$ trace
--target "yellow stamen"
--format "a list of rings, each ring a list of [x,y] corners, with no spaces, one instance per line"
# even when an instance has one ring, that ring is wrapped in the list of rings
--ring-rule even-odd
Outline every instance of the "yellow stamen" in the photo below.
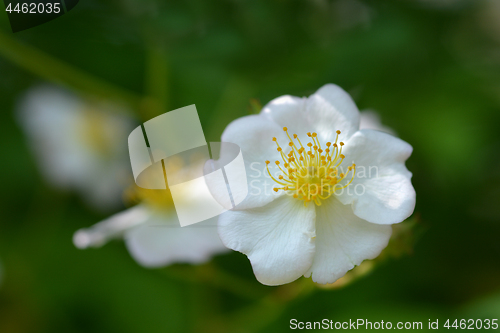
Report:
[[[286,169],[281,168],[279,160],[275,162],[282,174],[278,176],[279,181],[273,177],[268,168],[267,170],[272,179],[277,183],[283,186],[272,189],[277,192],[281,190],[292,193],[294,198],[304,201],[304,206],[312,201],[318,206],[322,204],[322,200],[327,199],[337,191],[346,187],[351,184],[354,178],[356,166],[354,163],[348,167],[346,173],[340,172],[338,169],[345,157],[341,152],[345,142],[338,142],[340,131],[336,131],[336,136],[335,143],[327,142],[325,151],[322,147],[316,132],[306,134],[313,141],[307,143],[308,151],[303,146],[297,134],[293,134],[293,138],[289,135],[287,127],[282,128],[286,133],[289,140],[288,145],[292,149],[286,156],[277,142],[276,138],[273,138],[277,145]],[[350,172],[352,175],[350,181],[345,180]],[[271,162],[266,161],[266,166]],[[297,145],[293,139],[297,140]]]

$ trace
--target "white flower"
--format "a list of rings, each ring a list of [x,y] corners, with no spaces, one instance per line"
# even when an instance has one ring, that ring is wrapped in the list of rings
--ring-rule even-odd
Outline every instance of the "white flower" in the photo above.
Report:
[[[142,203],[134,207],[117,214],[87,229],[78,230],[74,235],[73,240],[75,246],[81,249],[92,247],[98,247],[106,243],[110,239],[123,237],[128,250],[133,258],[141,265],[147,267],[158,267],[165,266],[175,263],[190,263],[194,264],[206,262],[215,254],[227,252],[228,250],[221,242],[217,233],[216,224],[209,220],[194,225],[181,228],[175,210],[161,211],[156,210]]]
[[[360,117],[358,109],[348,94],[336,85],[326,85],[308,98],[283,96],[273,100],[259,114],[240,118],[230,124],[222,134],[222,141],[235,143],[241,147],[247,168],[249,195],[235,210],[227,212],[219,217],[219,234],[225,246],[246,254],[250,260],[257,279],[263,284],[276,285],[291,282],[303,275],[323,284],[332,283],[366,259],[373,259],[386,247],[391,234],[391,224],[401,222],[412,214],[415,204],[415,192],[410,180],[411,174],[403,164],[413,151],[409,144],[388,134],[372,130],[359,130]],[[217,198],[217,190],[211,189]]]
[[[211,219],[189,226],[181,227],[174,206],[170,192],[166,190],[149,190],[135,187],[132,195],[141,201],[141,204],[117,214],[87,229],[78,230],[74,235],[73,240],[75,246],[82,249],[90,247],[100,247],[110,239],[123,237],[126,245],[132,257],[141,265],[147,267],[157,267],[166,266],[175,263],[186,263],[197,264],[205,262],[211,259],[213,255],[229,251],[222,243],[217,232],[216,219]],[[198,191],[194,188],[190,191]]]
[[[49,86],[40,86],[28,91],[19,103],[18,114],[19,123],[25,132],[43,175],[52,185],[65,190],[75,190],[81,193],[87,202],[101,209],[108,209],[121,204],[121,197],[123,190],[130,183],[127,144],[127,137],[134,124],[129,117],[118,115],[117,106],[103,103],[93,103],[87,102],[63,90]]]

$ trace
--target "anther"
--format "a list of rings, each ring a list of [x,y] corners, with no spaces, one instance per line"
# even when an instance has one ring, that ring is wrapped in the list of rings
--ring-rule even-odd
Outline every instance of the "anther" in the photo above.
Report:
[[[352,178],[354,178],[356,164],[352,163],[345,172],[340,173],[340,165],[345,158],[340,147],[343,147],[346,143],[337,141],[341,132],[337,130],[337,138],[334,143],[328,141],[324,150],[321,148],[317,132],[308,132],[307,135],[312,139],[303,147],[297,134],[293,134],[293,138],[289,135],[287,126],[283,128],[287,135],[289,140],[288,145],[291,147],[285,157],[285,151],[277,142],[276,136],[273,138],[283,159],[283,165],[279,160],[275,161],[276,165],[284,172],[273,179],[283,186],[273,188],[274,192],[279,192],[279,190],[290,191],[293,197],[303,201],[305,206],[312,201],[317,205],[321,205],[321,201],[326,199],[333,195],[340,185],[339,183],[344,179],[352,172]],[[316,178],[310,176],[311,170],[318,170],[318,173],[314,172]],[[294,139],[298,140],[299,147],[296,146]],[[352,180],[341,188],[347,187],[352,181]],[[270,165],[270,161],[265,161],[266,165]]]

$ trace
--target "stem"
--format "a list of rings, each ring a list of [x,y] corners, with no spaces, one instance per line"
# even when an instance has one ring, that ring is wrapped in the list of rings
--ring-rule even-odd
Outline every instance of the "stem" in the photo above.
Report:
[[[266,296],[248,306],[228,314],[227,313],[222,316],[214,316],[210,318],[199,327],[198,331],[205,328],[216,327],[218,333],[223,332],[231,333],[248,332],[256,332],[261,330],[273,322],[282,315],[292,301],[306,297],[318,289],[310,279],[303,278],[290,284],[272,288],[274,289]]]
[[[115,86],[74,67],[53,57],[34,47],[22,43],[0,31],[0,54],[8,60],[22,68],[31,72],[51,82],[68,86],[74,90],[81,91],[94,95],[123,101],[137,109],[141,106],[141,97],[134,93]]]
[[[267,288],[258,284],[249,282],[246,280],[223,271],[215,267],[211,263],[199,266],[192,266],[186,267],[175,265],[160,271],[169,277],[191,283],[201,283],[210,285],[215,288],[229,292],[242,298],[253,300],[260,299],[268,295]]]
[[[168,111],[168,104],[169,100],[168,91],[168,82],[169,72],[167,54],[165,47],[159,42],[146,37],[147,44],[146,49],[147,53],[146,84],[146,91],[148,98],[148,106],[143,117],[146,120],[153,118]]]

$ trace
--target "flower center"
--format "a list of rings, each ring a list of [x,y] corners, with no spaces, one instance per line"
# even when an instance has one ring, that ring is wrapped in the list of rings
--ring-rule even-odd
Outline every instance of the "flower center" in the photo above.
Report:
[[[344,189],[353,181],[355,173],[355,164],[350,165],[344,173],[342,170],[341,164],[345,157],[342,153],[343,142],[337,143],[341,132],[338,129],[335,143],[327,142],[323,150],[316,133],[306,133],[313,142],[308,142],[305,148],[296,134],[292,134],[295,141],[289,135],[287,127],[283,128],[290,140],[288,144],[290,151],[286,155],[274,136],[273,140],[277,145],[277,150],[280,154],[283,162],[283,168],[279,159],[275,163],[281,172],[276,180],[269,170],[270,161],[265,162],[268,173],[272,179],[283,187],[276,187],[272,190],[276,192],[282,190],[288,193],[297,199],[303,200],[305,206],[312,201],[317,205],[321,205],[321,200],[327,199],[337,191]],[[347,177],[350,172],[352,174],[348,182]]]
[[[112,141],[109,136],[109,129],[106,127],[107,121],[105,114],[99,112],[91,108],[84,110],[80,130],[80,134],[83,142],[95,152],[104,158],[108,157],[113,152]]]
[[[125,190],[124,197],[125,201],[131,204],[140,203],[144,203],[149,207],[160,211],[165,210],[170,210],[173,206],[173,201],[171,193],[169,189],[165,190],[151,189],[145,189],[138,186],[134,184],[134,185],[129,188]]]
[[[125,190],[124,197],[125,201],[132,204],[139,203],[144,203],[150,208],[160,211],[171,210],[174,206],[174,204],[171,192],[168,185],[166,189],[148,189],[140,187],[134,183],[131,187]],[[182,159],[183,158],[173,156],[166,160],[164,160],[165,168],[173,172],[178,172],[187,166]],[[165,182],[164,174],[148,173],[144,175],[143,181],[147,184],[151,185]]]

